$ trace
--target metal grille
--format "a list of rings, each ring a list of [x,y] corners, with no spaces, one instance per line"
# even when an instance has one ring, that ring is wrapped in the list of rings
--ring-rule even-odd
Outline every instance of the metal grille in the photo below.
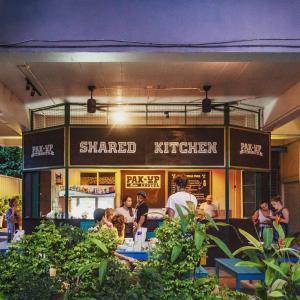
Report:
[[[260,111],[257,112],[249,110],[243,108],[231,107],[230,116],[230,124],[233,125],[255,129],[259,129],[259,115]]]
[[[223,125],[224,123],[224,114],[222,111],[214,110],[208,113],[203,113],[202,110],[201,106],[197,106],[196,105],[192,106],[188,106],[187,108],[186,119],[186,124],[189,125]]]
[[[75,125],[75,124],[82,125],[106,125],[107,123],[107,112],[103,110],[98,110],[94,113],[92,114],[87,112],[87,110],[86,105],[75,104],[71,104],[73,105],[70,105],[70,124]]]
[[[33,111],[32,114],[32,127],[34,130],[39,129],[52,127],[57,126],[64,125],[65,121],[64,116],[65,118],[65,108],[64,104],[59,106],[51,107],[43,109]]]
[[[132,125],[145,125],[168,126],[183,126],[187,125],[191,126],[202,125],[224,125],[224,113],[223,108],[214,109],[208,113],[203,113],[201,105],[193,104],[142,104],[106,105],[100,106],[96,112],[91,114],[87,112],[86,104],[74,104],[70,103],[70,125],[113,125],[117,124]],[[32,115],[33,129],[38,129],[51,127],[55,126],[64,125],[65,105],[61,104],[56,106],[32,111]],[[248,128],[259,129],[261,109],[256,111],[234,106],[230,106],[230,124]]]

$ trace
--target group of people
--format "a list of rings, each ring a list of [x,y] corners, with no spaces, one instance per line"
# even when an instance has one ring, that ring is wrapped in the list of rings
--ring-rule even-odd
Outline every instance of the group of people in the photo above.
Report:
[[[133,200],[131,196],[126,196],[123,198],[121,207],[115,210],[111,208],[105,209],[96,209],[94,213],[94,219],[98,222],[98,226],[114,229],[117,233],[119,238],[123,241],[125,237],[128,238],[133,237],[137,232],[141,232],[146,236],[147,226],[148,207],[146,203],[146,193],[142,191],[137,193],[137,203],[134,209],[133,206]]]
[[[280,196],[276,196],[271,199],[271,203],[272,207],[270,207],[267,201],[262,202],[258,210],[253,214],[252,218],[253,222],[259,229],[259,234],[261,238],[263,229],[267,227],[271,227],[274,220],[281,226],[286,237],[288,233],[289,213],[288,208],[284,207]],[[278,234],[276,230],[274,232],[274,240],[277,241],[278,239]]]

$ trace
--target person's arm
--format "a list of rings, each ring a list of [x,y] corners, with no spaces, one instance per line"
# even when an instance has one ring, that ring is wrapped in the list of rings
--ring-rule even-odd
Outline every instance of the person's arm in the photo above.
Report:
[[[114,254],[116,257],[122,260],[126,261],[131,264],[137,261],[137,260],[134,259],[130,257],[125,256],[115,251]]]
[[[214,209],[214,214],[213,218],[217,218],[218,216],[218,208],[216,207],[215,211]]]
[[[175,211],[172,204],[172,200],[171,195],[168,199],[166,209],[167,207],[167,213],[169,217],[173,218],[175,215]]]
[[[289,222],[289,212],[287,208],[285,208],[282,210],[283,216],[282,220],[281,218],[281,223],[285,223],[288,224]]]
[[[258,218],[259,214],[257,209],[252,216],[252,222],[256,225],[258,222]]]
[[[168,207],[167,209],[167,213],[169,217],[173,218],[175,216],[175,212],[172,208]]]

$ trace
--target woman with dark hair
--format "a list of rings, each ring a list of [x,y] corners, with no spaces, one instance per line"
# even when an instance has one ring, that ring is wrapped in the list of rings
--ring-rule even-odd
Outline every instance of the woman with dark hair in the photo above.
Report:
[[[280,196],[276,196],[271,199],[271,203],[275,210],[274,216],[270,216],[270,219],[275,220],[277,224],[280,224],[285,234],[286,237],[288,233],[289,213],[288,209],[284,207]],[[274,240],[277,241],[278,239],[278,234],[276,230],[274,233]]]
[[[172,194],[168,199],[167,206],[167,214],[171,217],[178,217],[178,213],[176,208],[176,204],[180,206],[188,206],[188,202],[192,203],[195,209],[196,209],[197,205],[197,200],[195,196],[186,191],[186,188],[188,184],[188,179],[185,175],[181,174],[183,175],[177,175],[174,180],[176,187],[176,193]],[[189,213],[183,208],[182,207],[182,212],[185,214]]]
[[[267,201],[263,201],[260,205],[258,210],[255,211],[252,217],[252,220],[255,226],[258,226],[259,232],[259,237],[262,238],[262,236],[264,228],[269,227],[271,226],[271,222],[270,218],[273,214],[271,209],[270,209],[268,204]]]
[[[132,238],[133,236],[133,226],[135,210],[132,206],[133,202],[132,197],[131,197],[127,195],[123,198],[122,202],[122,206],[121,207],[116,209],[116,214],[121,215],[123,215],[125,219],[125,237],[128,238]]]
[[[13,237],[17,229],[18,231],[19,227],[19,216],[17,212],[17,200],[16,198],[12,198],[10,199],[9,200],[9,207],[6,212],[6,217],[8,232],[8,239],[11,240],[12,240]]]

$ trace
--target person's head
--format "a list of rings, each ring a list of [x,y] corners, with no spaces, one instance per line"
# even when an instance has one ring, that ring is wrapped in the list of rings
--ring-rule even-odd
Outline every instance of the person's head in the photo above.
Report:
[[[146,193],[143,191],[141,191],[137,193],[137,200],[138,204],[139,204],[143,203],[146,199]]]
[[[13,197],[14,198],[9,199],[9,207],[12,208],[16,208],[17,206],[17,199]]]
[[[261,202],[261,203],[259,207],[260,209],[264,211],[268,211],[269,210],[269,206],[267,202],[265,201]]]
[[[184,189],[187,187],[188,182],[188,178],[183,174],[180,174],[175,177],[174,182],[176,186],[177,190]]]
[[[107,208],[105,211],[105,216],[107,221],[111,221],[114,215],[114,209],[111,208]]]
[[[113,225],[113,227],[115,227],[116,228],[118,232],[118,236],[121,237],[123,236],[125,224],[125,219],[123,215],[116,214],[118,215],[114,215],[111,221]]]
[[[101,221],[105,214],[105,210],[100,208],[98,208],[94,210],[94,220],[97,222],[101,222]]]
[[[124,197],[122,201],[122,206],[128,208],[132,207],[133,201],[131,196],[128,195],[124,196]]]
[[[282,209],[283,206],[282,201],[280,196],[276,196],[271,199],[271,203],[275,210],[279,210]]]
[[[212,204],[213,200],[212,194],[211,196],[210,194],[206,196],[206,200],[207,204]]]

